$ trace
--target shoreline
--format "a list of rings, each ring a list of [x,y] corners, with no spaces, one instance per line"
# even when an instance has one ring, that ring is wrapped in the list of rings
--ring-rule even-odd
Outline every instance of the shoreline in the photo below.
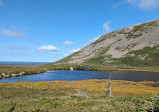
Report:
[[[38,74],[48,72],[46,71],[42,71],[44,72],[31,73],[23,72],[12,74],[8,74],[2,73],[2,76],[1,74],[0,79],[7,79],[8,78],[21,76],[30,75]]]
[[[159,72],[159,70],[150,70],[138,69],[119,69],[116,71],[135,71],[148,72]]]
[[[4,79],[14,77],[22,76],[27,75],[31,75],[43,73],[48,72],[46,71],[40,71],[42,72],[38,71],[36,74],[35,72],[33,73],[22,72],[15,74],[8,74],[10,75],[3,73],[0,77],[0,79]],[[148,72],[159,72],[159,70],[151,70],[137,69],[118,69],[116,70],[112,70],[115,71],[135,71]],[[104,70],[95,70],[98,71],[102,71]],[[109,72],[111,71],[103,71],[105,72]],[[48,71],[50,71],[49,69]],[[62,69],[61,68],[61,70],[62,70]],[[91,70],[90,69],[90,71],[91,71]]]
[[[37,82],[29,81],[25,81],[11,82],[0,82],[0,84],[5,83],[52,83],[57,82],[55,83],[62,82],[72,83],[79,82],[92,81],[96,81],[97,80],[102,82],[103,81],[109,81],[109,79],[84,79],[82,80],[75,80],[71,81],[63,80],[59,80],[45,81],[35,81]],[[149,81],[145,80],[141,81],[137,81],[123,80],[110,80],[113,82],[124,82],[137,83],[158,83],[159,85],[159,80],[157,81]]]

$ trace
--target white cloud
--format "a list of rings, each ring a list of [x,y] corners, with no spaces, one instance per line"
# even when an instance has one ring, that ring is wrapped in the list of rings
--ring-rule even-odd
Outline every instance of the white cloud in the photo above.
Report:
[[[153,10],[159,7],[159,0],[126,0],[126,3],[130,4],[139,8],[139,9],[146,10]]]
[[[79,49],[73,49],[68,51],[68,52],[73,53],[78,51],[82,48],[77,48]]]
[[[116,8],[120,6],[125,3],[125,0],[123,1],[121,0],[117,2],[112,6],[112,8]],[[126,2],[128,2],[127,0]]]
[[[127,3],[132,4],[137,4],[135,3],[139,0],[126,0]]]
[[[107,22],[103,24],[103,29],[104,33],[109,33],[110,32],[110,28],[108,24],[110,23]]]
[[[64,40],[63,45],[67,46],[75,44],[73,42],[65,41]]]
[[[2,34],[6,36],[19,38],[20,37],[24,37],[26,35],[24,33],[15,31],[6,30],[2,30],[1,29],[0,34]]]
[[[57,55],[63,55],[60,53],[55,52],[57,53],[51,53],[52,56]]]
[[[2,48],[12,49],[14,49],[27,51],[30,49],[27,47],[15,46],[5,46]]]
[[[0,0],[0,6],[3,5],[3,4],[2,0]]]
[[[146,10],[152,10],[158,7],[159,7],[159,0],[141,0],[140,4],[140,8]]]
[[[49,55],[53,56],[57,56],[60,57],[58,56],[62,57],[60,56],[64,57],[68,56],[68,54],[64,54],[56,52],[57,53],[52,53]]]
[[[63,56],[68,56],[68,54],[64,54]]]
[[[100,38],[103,34],[108,33],[111,31],[109,26],[111,22],[112,21],[108,21],[104,23],[103,26],[103,30],[102,35],[100,35],[97,37],[93,38],[89,40],[88,39],[88,43],[91,43],[95,41]]]
[[[59,51],[57,48],[57,47],[50,45],[46,46],[42,46],[38,48],[36,48],[40,51]]]

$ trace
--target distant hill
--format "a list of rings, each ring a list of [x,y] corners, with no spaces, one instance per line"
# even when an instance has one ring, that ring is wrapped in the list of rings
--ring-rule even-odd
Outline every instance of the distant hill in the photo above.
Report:
[[[11,61],[0,61],[0,66],[4,66],[13,67],[24,67],[37,66],[45,64],[48,64],[50,62],[25,62]]]
[[[83,63],[88,64],[99,64],[103,65],[108,64],[114,64],[119,65],[121,64],[133,66],[159,66],[159,20],[154,20],[156,21],[145,22],[147,23],[138,24],[126,27],[109,33],[102,36],[97,40],[89,45],[83,48],[79,51],[63,59],[56,62],[56,63],[67,64],[79,64]]]

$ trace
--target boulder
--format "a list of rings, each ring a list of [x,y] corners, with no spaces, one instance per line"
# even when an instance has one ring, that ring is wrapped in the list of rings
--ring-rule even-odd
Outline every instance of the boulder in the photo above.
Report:
[[[2,76],[5,76],[7,74],[3,73],[2,72]]]
[[[21,72],[20,71],[19,76],[25,75],[25,72]]]
[[[10,75],[5,75],[5,79],[6,78],[10,77]]]
[[[17,76],[17,74],[11,74],[12,78],[13,77]]]

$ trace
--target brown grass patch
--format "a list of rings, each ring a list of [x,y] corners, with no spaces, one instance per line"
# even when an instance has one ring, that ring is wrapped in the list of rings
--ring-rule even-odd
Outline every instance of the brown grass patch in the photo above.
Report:
[[[87,94],[92,95],[104,94],[104,93],[106,90],[106,88],[108,80],[102,80],[92,79],[94,80],[89,80],[71,81],[72,82],[66,81],[60,81],[42,82],[25,82],[7,83],[0,83],[0,89],[11,88],[21,89],[22,88],[34,89],[43,90],[55,90],[59,92],[61,92],[60,91],[64,93],[69,94],[75,93],[80,90],[85,91]],[[138,82],[129,81],[113,80],[112,83],[112,92],[113,96],[133,96],[148,95],[152,95],[159,94],[159,86],[153,86],[155,85],[159,85],[159,82],[146,81]]]

